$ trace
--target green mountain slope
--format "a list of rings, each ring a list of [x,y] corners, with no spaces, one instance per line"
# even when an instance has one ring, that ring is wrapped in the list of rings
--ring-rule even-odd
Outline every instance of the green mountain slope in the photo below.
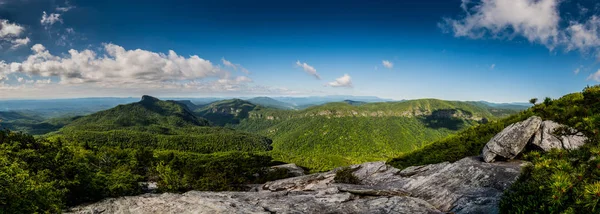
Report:
[[[35,135],[39,135],[44,134],[58,130],[73,120],[78,117],[61,117],[49,119],[46,119],[38,114],[37,112],[29,111],[10,111],[6,112],[0,112],[0,128],[3,128]]]
[[[271,149],[271,140],[258,135],[221,127],[211,127],[208,120],[196,116],[183,104],[173,101],[162,101],[150,96],[145,96],[139,102],[118,106],[114,108],[79,118],[58,131],[52,137],[86,144],[90,146],[116,146],[128,148],[140,148],[145,147],[155,149],[171,149],[204,153],[208,153],[224,151],[266,151]]]
[[[331,103],[298,111],[257,108],[249,112],[247,119],[243,119],[239,124],[229,124],[228,126],[241,130],[261,134],[273,139],[273,149],[272,154],[275,159],[286,162],[293,162],[313,169],[317,171],[327,170],[335,167],[368,161],[385,160],[422,147],[425,143],[440,139],[461,129],[497,118],[496,114],[489,107],[474,105],[470,103],[427,99],[397,102],[350,104],[346,102]]]
[[[63,129],[70,130],[104,131],[118,129],[133,129],[149,131],[154,131],[160,128],[168,129],[172,127],[206,126],[210,123],[207,120],[197,117],[184,105],[174,101],[162,101],[156,98],[149,96],[143,96],[141,101],[132,104],[120,105],[114,108],[92,114],[78,119],[68,125]]]
[[[250,102],[239,99],[232,99],[230,100],[223,100],[211,103],[207,105],[199,107],[194,111],[196,115],[200,117],[205,118],[210,121],[213,125],[223,126],[227,124],[238,124],[242,120],[248,117],[249,112],[257,108],[258,106]]]

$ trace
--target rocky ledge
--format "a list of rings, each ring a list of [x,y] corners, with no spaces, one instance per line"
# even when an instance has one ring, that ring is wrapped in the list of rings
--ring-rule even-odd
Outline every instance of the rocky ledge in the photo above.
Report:
[[[360,184],[342,184],[333,182],[337,169],[329,172],[307,175],[269,182],[259,187],[252,192],[208,192],[192,191],[181,194],[166,193],[162,194],[149,194],[111,199],[88,205],[75,207],[66,212],[73,213],[239,213],[443,213],[447,212],[462,213],[497,213],[497,206],[501,193],[514,182],[519,174],[522,162],[518,161],[510,162],[484,163],[477,157],[468,157],[454,163],[444,163],[408,168],[401,171],[382,162],[374,162],[351,166],[353,173],[361,182]]]

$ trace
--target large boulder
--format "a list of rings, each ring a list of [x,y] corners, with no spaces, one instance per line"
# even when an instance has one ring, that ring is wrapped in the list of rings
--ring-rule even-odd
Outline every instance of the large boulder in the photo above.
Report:
[[[502,193],[518,176],[522,163],[518,161],[510,162],[486,163],[474,156],[451,163],[444,163],[407,168],[401,171],[382,162],[374,162],[351,166],[354,176],[361,181],[359,185],[335,183],[334,179],[338,170],[285,179],[266,183],[255,192],[206,192],[192,191],[182,194],[149,194],[111,199],[107,199],[97,203],[73,208],[67,211],[73,213],[209,213],[412,213],[498,213],[497,206]]]
[[[497,156],[507,159],[512,159],[518,155],[525,147],[532,137],[538,130],[542,122],[542,118],[535,116],[533,116],[524,121],[512,124],[496,135],[485,145],[482,154],[485,162],[493,162]]]
[[[539,129],[535,134],[533,139],[531,143],[536,146],[545,151],[548,151],[552,149],[561,149],[563,148],[561,139],[553,134],[555,130],[562,126],[556,122],[550,121],[543,121]]]
[[[570,150],[577,149],[582,146],[586,142],[587,138],[580,132],[576,130],[557,123],[552,121],[543,121],[539,130],[537,131],[530,143],[545,151],[549,151],[552,149],[565,149]]]
[[[573,150],[578,148],[585,144],[587,137],[582,133],[574,129],[552,121],[542,121],[540,117],[533,116],[524,121],[512,124],[496,135],[486,144],[482,151],[482,155],[485,162],[493,162],[497,157],[501,157],[505,159],[513,159],[528,145],[536,147],[544,151],[548,151],[552,149],[562,149]]]

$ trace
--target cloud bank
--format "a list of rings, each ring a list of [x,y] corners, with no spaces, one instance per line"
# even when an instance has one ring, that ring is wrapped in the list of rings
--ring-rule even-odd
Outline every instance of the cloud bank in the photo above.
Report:
[[[157,53],[139,49],[133,50],[126,50],[122,47],[114,44],[103,44],[103,54],[88,49],[80,51],[71,49],[66,56],[58,56],[51,54],[42,44],[36,44],[31,49],[34,53],[29,55],[25,61],[8,63],[0,61],[0,73],[8,74],[15,73],[45,77],[59,77],[62,84],[72,84],[93,82],[109,85],[156,83],[197,80],[210,77],[222,79],[229,79],[230,73],[215,66],[209,61],[194,55],[187,58],[179,55],[173,51],[166,53]]]

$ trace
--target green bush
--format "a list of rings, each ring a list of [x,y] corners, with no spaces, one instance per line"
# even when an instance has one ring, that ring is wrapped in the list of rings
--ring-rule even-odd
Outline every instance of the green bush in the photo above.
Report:
[[[158,150],[151,148],[123,148],[116,146],[107,146],[111,143],[95,144],[62,141],[58,138],[51,141],[42,138],[36,139],[29,135],[4,130],[0,130],[0,213],[57,213],[66,207],[100,200],[104,198],[141,194],[144,188],[138,183],[146,181],[157,181],[161,191],[177,192],[195,189],[216,191],[245,190],[248,184],[267,181],[277,177],[268,174],[268,168],[273,164],[270,157],[263,154],[255,154],[243,152],[232,152],[205,154],[172,150]]]

